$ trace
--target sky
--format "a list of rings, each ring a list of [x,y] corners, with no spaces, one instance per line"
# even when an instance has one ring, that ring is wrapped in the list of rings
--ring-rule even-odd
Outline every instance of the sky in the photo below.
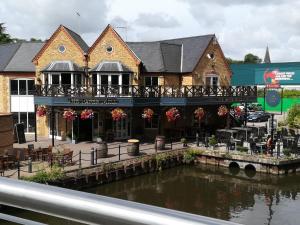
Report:
[[[0,22],[4,22],[8,32],[12,37],[26,39],[33,37],[45,40],[49,37],[61,23],[80,34],[90,46],[108,24],[112,24],[119,33],[126,41],[146,41],[212,34],[216,35],[226,57],[240,60],[248,53],[253,53],[263,59],[268,44],[272,62],[300,61],[300,0],[169,0],[25,0],[0,0]]]

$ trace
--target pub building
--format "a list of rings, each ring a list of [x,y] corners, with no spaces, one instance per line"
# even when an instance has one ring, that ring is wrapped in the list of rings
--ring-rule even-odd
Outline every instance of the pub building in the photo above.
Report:
[[[156,135],[164,135],[168,138],[195,137],[200,122],[194,116],[194,111],[199,107],[203,108],[205,114],[200,121],[202,129],[211,133],[216,129],[225,126],[226,119],[218,116],[218,108],[222,105],[229,107],[233,102],[251,102],[256,100],[256,88],[249,86],[230,87],[231,79],[231,71],[215,35],[207,35],[148,42],[125,42],[112,26],[108,25],[90,48],[79,35],[61,24],[33,59],[36,70],[36,94],[34,98],[35,109],[37,113],[36,136],[50,136],[53,144],[55,139],[63,139],[67,136],[77,141],[92,141],[99,137],[109,141],[136,138],[143,140],[154,140]],[[169,121],[165,113],[174,107],[179,111],[175,121]],[[150,110],[151,118],[143,118],[144,109]],[[113,111],[120,114],[118,118],[111,116]],[[86,117],[80,113],[86,109]]]

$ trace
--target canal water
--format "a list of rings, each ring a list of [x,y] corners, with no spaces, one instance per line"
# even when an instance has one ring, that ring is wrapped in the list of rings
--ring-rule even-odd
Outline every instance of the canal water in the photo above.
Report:
[[[293,225],[300,224],[299,218],[300,204],[299,196],[300,194],[300,174],[296,175],[288,175],[279,177],[261,174],[256,174],[252,171],[246,171],[236,169],[232,170],[207,166],[195,165],[197,166],[185,166],[174,168],[151,174],[144,175],[84,190],[88,192],[134,201],[187,212],[236,222],[247,225],[261,225],[265,224],[276,225]],[[75,223],[35,214],[20,210],[7,210],[12,214],[23,217],[33,219],[50,224],[75,224]]]

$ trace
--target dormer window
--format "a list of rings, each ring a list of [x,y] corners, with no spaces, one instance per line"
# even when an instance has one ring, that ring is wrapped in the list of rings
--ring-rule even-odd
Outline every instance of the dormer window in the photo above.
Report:
[[[58,48],[58,50],[60,53],[64,53],[66,49],[64,45],[60,45]]]

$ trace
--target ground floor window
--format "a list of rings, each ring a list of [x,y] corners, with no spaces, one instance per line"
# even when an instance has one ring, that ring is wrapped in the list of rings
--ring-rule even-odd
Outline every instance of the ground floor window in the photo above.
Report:
[[[158,115],[156,114],[154,114],[151,120],[149,120],[145,119],[144,128],[149,129],[157,129],[158,127]]]
[[[13,117],[13,121],[15,125],[17,123],[21,123],[23,124],[25,129],[24,131],[28,133],[30,133],[34,132],[35,128],[35,117],[34,112],[16,112],[12,113]]]

